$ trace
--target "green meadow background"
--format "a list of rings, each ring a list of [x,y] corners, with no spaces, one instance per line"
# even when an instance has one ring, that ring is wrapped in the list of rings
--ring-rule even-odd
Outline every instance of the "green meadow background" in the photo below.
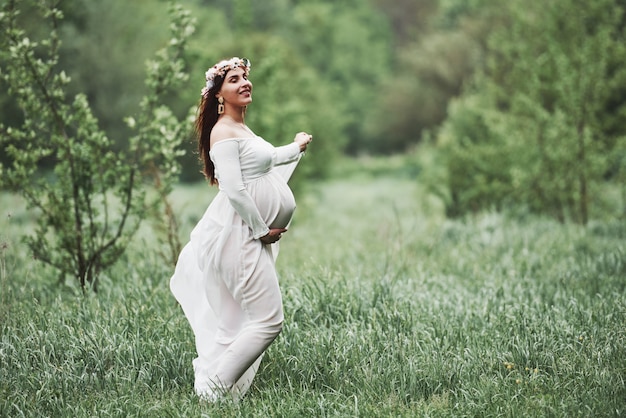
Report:
[[[621,0],[180,0],[181,10],[166,0],[0,0],[0,417],[626,417],[626,65],[626,2]],[[232,55],[251,59],[255,102],[246,112],[246,124],[276,146],[290,141],[298,130],[312,132],[314,140],[291,182],[299,206],[290,229],[282,239],[278,265],[285,312],[284,331],[269,348],[251,390],[242,402],[201,403],[193,391],[194,336],[168,287],[173,268],[165,221],[178,220],[176,235],[183,243],[217,191],[202,183],[189,116],[197,104],[207,66]],[[98,205],[125,186],[128,172],[144,173],[148,165],[160,188],[141,182],[131,216],[145,220],[120,258],[98,276],[98,290],[81,288],[78,281],[36,259],[24,239],[42,229],[44,238],[65,237],[65,243],[90,232],[65,217],[38,217],[38,210],[26,209],[25,195],[55,212],[70,207],[87,217],[110,212]],[[144,193],[169,192],[170,179],[174,186],[167,198],[174,211],[163,219],[140,204]],[[100,172],[96,163],[104,163],[102,196],[92,194]],[[80,159],[82,169],[63,171],[69,155]],[[61,255],[63,244],[57,241],[38,255]],[[80,190],[92,197],[65,202]],[[41,5],[58,6],[61,11],[41,10]],[[101,231],[113,231],[119,216]],[[193,16],[195,32],[184,23]],[[124,157],[129,149],[139,160]]]
[[[13,194],[0,194],[0,416],[15,417],[170,417],[189,416],[232,417],[412,417],[507,416],[617,417],[626,415],[626,247],[626,225],[622,222],[595,222],[585,227],[532,215],[485,212],[459,219],[446,219],[441,201],[427,192],[403,157],[344,160],[331,180],[309,184],[297,199],[299,205],[290,231],[283,237],[278,264],[286,318],[283,332],[267,352],[251,391],[241,403],[202,404],[194,394],[191,362],[194,357],[192,333],[167,284],[173,268],[165,262],[148,230],[142,231],[121,260],[103,276],[99,293],[83,295],[74,282],[59,283],[56,274],[30,258],[19,236],[31,226],[32,216]],[[177,187],[172,196],[185,222],[180,233],[186,236],[215,192],[203,183]]]

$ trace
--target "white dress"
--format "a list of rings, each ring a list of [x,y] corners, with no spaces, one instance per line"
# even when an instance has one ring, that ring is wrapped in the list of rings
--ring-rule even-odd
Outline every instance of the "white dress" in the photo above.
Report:
[[[267,234],[269,227],[282,228],[288,225],[295,209],[295,201],[287,182],[302,155],[296,142],[277,148],[256,135],[256,137],[227,139],[216,143],[210,152],[219,184],[219,191],[190,235],[190,240],[180,254],[175,271],[170,281],[171,291],[180,304],[190,324],[195,336],[197,355],[193,362],[195,377],[194,387],[198,395],[214,399],[224,390],[235,398],[243,396],[250,386],[265,350],[281,330],[283,318],[282,301],[275,269],[275,260],[278,254],[278,244],[266,245],[257,239]]]

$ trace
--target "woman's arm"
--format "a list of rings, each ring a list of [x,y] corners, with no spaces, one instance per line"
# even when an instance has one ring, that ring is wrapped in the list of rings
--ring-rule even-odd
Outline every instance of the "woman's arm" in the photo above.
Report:
[[[254,201],[248,192],[243,182],[241,171],[239,156],[239,142],[235,140],[225,140],[217,142],[213,145],[212,150],[220,190],[225,192],[234,208],[244,221],[251,228],[254,239],[258,239],[268,234],[270,230],[263,219]]]
[[[300,147],[297,142],[292,143],[287,145],[275,147],[276,156],[275,165],[281,165],[289,163],[298,160],[301,154]]]
[[[292,162],[298,160],[302,153],[306,151],[308,145],[312,140],[312,136],[304,132],[300,132],[294,137],[294,142],[288,145],[283,146],[275,148],[276,152],[276,159],[275,164],[280,165]]]

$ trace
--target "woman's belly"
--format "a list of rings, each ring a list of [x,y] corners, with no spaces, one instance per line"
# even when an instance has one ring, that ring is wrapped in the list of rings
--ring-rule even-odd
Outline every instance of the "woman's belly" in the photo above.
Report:
[[[279,176],[274,176],[270,174],[256,181],[249,190],[258,208],[260,213],[267,225],[271,228],[285,228],[291,220],[296,207],[295,199],[290,189],[285,181]]]

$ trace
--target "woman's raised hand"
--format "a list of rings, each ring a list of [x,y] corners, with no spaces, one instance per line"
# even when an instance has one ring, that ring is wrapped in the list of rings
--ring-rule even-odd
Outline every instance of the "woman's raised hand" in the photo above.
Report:
[[[308,145],[312,140],[313,139],[312,135],[309,134],[305,132],[300,132],[295,136],[294,141],[298,143],[300,147],[300,151],[303,152],[305,151]]]

